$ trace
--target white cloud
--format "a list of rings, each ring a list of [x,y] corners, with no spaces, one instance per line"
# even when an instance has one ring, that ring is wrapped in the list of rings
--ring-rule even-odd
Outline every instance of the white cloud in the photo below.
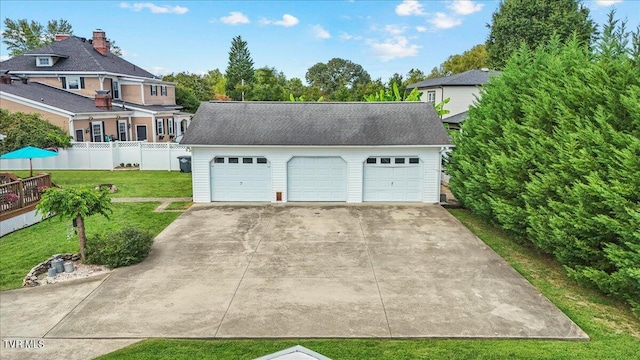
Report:
[[[400,27],[396,25],[386,25],[385,27],[385,31],[395,36],[400,35],[405,32],[406,28],[404,27]]]
[[[395,10],[397,15],[401,16],[420,15],[424,15],[425,13],[421,4],[416,0],[403,0],[401,4],[397,5]]]
[[[122,55],[122,57],[130,57],[137,58],[139,55],[136,53],[131,53],[123,49],[121,49]]]
[[[154,4],[150,2],[144,3],[133,3],[131,4],[124,2],[120,4],[120,8],[133,10],[138,12],[144,9],[148,9],[154,14],[184,14],[188,12],[188,8],[176,5],[177,6],[163,5],[159,6]]]
[[[461,25],[462,21],[459,19],[450,15],[444,13],[438,12],[435,17],[428,21],[431,23],[438,29],[448,29],[456,26]]]
[[[175,72],[167,68],[160,66],[153,66],[146,70],[155,75],[159,75],[161,76],[170,74]]]
[[[265,25],[269,25],[271,24],[280,26],[289,27],[297,25],[299,22],[298,18],[289,14],[284,14],[282,18],[282,20],[272,21],[274,20],[263,19],[262,18],[261,23]]]
[[[485,4],[477,4],[470,0],[455,0],[447,7],[452,10],[457,14],[462,15],[469,15],[481,11]]]
[[[327,39],[331,38],[331,34],[320,25],[314,25],[311,27],[315,37],[319,39]]]
[[[221,17],[220,20],[221,21],[226,24],[231,25],[246,24],[250,23],[250,22],[249,18],[242,13],[241,12],[233,11],[234,12],[230,12],[230,15],[225,17]]]
[[[343,31],[340,35],[340,39],[343,40],[347,41],[350,40],[361,40],[362,38],[361,36],[357,35],[352,35],[348,33],[344,32]]]
[[[595,3],[599,6],[610,6],[619,3],[620,3],[624,0],[596,0]]]
[[[427,27],[423,26],[416,26],[416,31],[421,32],[426,32],[428,30]]]
[[[388,61],[397,58],[401,58],[413,56],[417,56],[421,46],[409,43],[408,39],[404,36],[396,36],[383,42],[379,42],[369,41],[369,45],[374,55],[383,61]]]

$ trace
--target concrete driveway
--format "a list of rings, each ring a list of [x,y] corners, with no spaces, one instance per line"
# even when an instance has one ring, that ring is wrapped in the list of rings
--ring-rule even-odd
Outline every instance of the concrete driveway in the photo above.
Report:
[[[75,301],[76,305],[65,307],[45,325],[44,338],[68,338],[83,339],[162,337],[200,338],[365,337],[405,338],[438,337],[471,338],[542,338],[587,340],[587,335],[506,263],[445,210],[436,205],[289,205],[196,205],[179,218],[157,237],[150,257],[139,265],[118,269]],[[29,336],[20,332],[26,318],[17,316],[19,303],[29,296],[29,290],[2,293],[2,336]],[[51,285],[35,291],[56,291],[62,287]]]

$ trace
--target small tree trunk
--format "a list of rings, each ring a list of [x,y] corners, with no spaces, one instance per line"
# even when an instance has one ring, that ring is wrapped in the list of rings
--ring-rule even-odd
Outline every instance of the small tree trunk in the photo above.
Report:
[[[85,231],[85,227],[83,218],[81,216],[77,216],[76,219],[78,231],[80,250],[80,254],[81,260],[84,264],[85,260],[86,237]]]

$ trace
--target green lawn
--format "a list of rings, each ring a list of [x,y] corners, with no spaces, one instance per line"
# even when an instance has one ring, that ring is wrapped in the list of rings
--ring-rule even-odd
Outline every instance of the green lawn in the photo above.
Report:
[[[32,267],[58,253],[73,252],[78,252],[78,240],[69,222],[64,222],[56,218],[52,218],[27,228],[19,230],[0,238],[0,290],[4,290],[21,287],[23,277],[29,272]],[[88,238],[99,232],[110,230],[116,230],[126,225],[132,225],[151,231],[155,236],[181,214],[179,212],[157,213],[152,211],[160,204],[154,201],[147,203],[113,203],[113,212],[109,220],[101,216],[93,216],[87,219],[86,224]]]
[[[486,224],[466,210],[450,210],[454,215],[505,259],[591,336],[591,342],[581,342],[526,340],[345,340],[341,339],[285,340],[178,340],[154,339],[146,340],[102,357],[99,359],[250,359],[300,344],[334,359],[541,359],[635,359],[640,353],[640,322],[625,305],[611,300],[595,292],[578,285],[565,276],[562,267],[550,258],[524,246],[516,244],[504,233]]]
[[[116,185],[118,189],[117,193],[113,194],[113,197],[192,197],[192,192],[191,173],[182,173],[175,171],[117,171],[99,170],[83,171],[62,170],[58,171],[43,171],[51,174],[53,182],[62,187],[75,187],[83,185],[95,186],[107,183]],[[17,176],[28,177],[29,171],[16,171]]]

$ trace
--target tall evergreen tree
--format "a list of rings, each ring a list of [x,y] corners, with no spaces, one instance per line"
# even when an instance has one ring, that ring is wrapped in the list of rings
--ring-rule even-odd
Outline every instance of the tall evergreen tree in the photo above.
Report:
[[[232,41],[231,48],[229,52],[229,60],[225,75],[226,79],[226,94],[236,101],[242,100],[243,90],[245,94],[245,98],[248,97],[248,93],[254,81],[254,64],[247,46],[247,42],[242,40],[241,36],[235,36]]]
[[[589,45],[596,35],[596,27],[589,15],[589,10],[580,0],[503,0],[492,18],[492,23],[486,26],[491,30],[486,42],[486,48],[489,58],[489,66],[496,69],[502,69],[509,58],[523,43],[532,49],[547,43],[555,33],[563,41],[571,37],[575,31],[578,41]]]

